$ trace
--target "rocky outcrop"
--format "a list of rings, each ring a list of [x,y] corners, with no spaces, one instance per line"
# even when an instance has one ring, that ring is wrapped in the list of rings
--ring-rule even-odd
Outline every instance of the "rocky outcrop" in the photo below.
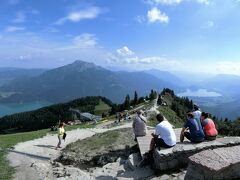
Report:
[[[234,147],[221,148],[210,150],[206,150],[189,157],[189,165],[188,167],[186,177],[185,175],[186,180],[195,179],[203,180],[212,179],[240,179],[240,146],[236,146]]]
[[[188,142],[181,143],[177,143],[173,148],[165,149],[164,149],[159,150],[161,151],[155,150],[153,155],[154,159],[155,168],[161,170],[166,170],[175,169],[183,167],[186,167],[189,161],[188,158],[193,155],[204,150],[210,149],[214,149],[222,147],[227,147],[240,145],[240,137],[226,137],[222,138],[218,138],[217,140],[213,141],[207,141],[200,143],[196,144]]]

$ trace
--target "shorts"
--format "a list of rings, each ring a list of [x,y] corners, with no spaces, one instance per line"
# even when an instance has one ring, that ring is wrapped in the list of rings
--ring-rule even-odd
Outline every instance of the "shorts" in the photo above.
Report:
[[[160,148],[161,147],[166,148],[170,148],[174,146],[170,146],[166,144],[162,138],[158,138],[156,139],[155,140],[156,147]]]

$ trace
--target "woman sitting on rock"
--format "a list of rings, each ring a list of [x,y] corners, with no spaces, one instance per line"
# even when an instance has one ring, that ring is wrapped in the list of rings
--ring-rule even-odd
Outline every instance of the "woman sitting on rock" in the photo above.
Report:
[[[185,137],[192,142],[196,143],[200,143],[200,142],[204,141],[205,137],[201,123],[199,119],[194,118],[194,114],[190,112],[187,115],[187,120],[183,128],[182,129],[180,137],[180,141],[183,142]]]
[[[203,128],[205,135],[205,139],[208,140],[215,140],[218,134],[218,132],[212,119],[209,118],[209,114],[205,112],[202,112],[201,116],[201,120]]]
[[[152,133],[153,138],[152,138],[150,146],[150,151],[151,151],[156,147],[158,147],[160,150],[161,147],[165,148],[169,148],[173,147],[176,143],[176,136],[171,124],[166,120],[164,120],[164,118],[161,114],[157,114],[156,118],[159,123],[157,125],[155,129],[155,133]]]

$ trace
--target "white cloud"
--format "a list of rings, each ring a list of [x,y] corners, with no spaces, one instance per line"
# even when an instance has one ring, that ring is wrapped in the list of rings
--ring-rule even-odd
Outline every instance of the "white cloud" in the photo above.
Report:
[[[182,2],[184,0],[153,0],[156,2],[154,3],[161,4],[168,4],[166,5],[178,4]]]
[[[148,0],[144,1],[151,5],[160,5],[158,4],[165,5],[177,5],[183,2],[195,2],[201,4],[209,5],[210,3],[210,1],[208,0]]]
[[[210,3],[210,1],[208,0],[197,0],[197,2],[202,4],[209,5]]]
[[[153,7],[150,11],[148,11],[147,15],[149,23],[150,22],[156,22],[167,23],[169,22],[169,18],[166,14],[161,12],[157,7]]]
[[[27,9],[29,10],[21,11],[17,12],[16,15],[15,19],[12,20],[13,23],[22,23],[26,21],[27,17],[27,15],[35,15],[39,14],[39,11],[34,9]]]
[[[204,24],[203,24],[202,28],[206,29],[210,29],[210,28],[214,27],[214,22],[212,21],[208,21]]]
[[[137,69],[140,70],[154,68],[166,69],[171,70],[175,70],[180,67],[183,67],[182,63],[173,60],[169,60],[165,58],[156,56],[146,57],[140,57],[138,56],[126,46],[123,46],[125,47],[116,50],[116,53],[109,53],[107,57],[107,63],[110,65],[115,66],[119,66],[124,67],[128,69],[131,68],[135,70]]]
[[[61,52],[59,51],[64,52],[78,50],[91,49],[98,48],[97,45],[97,39],[95,35],[94,34],[84,33],[77,36],[72,37],[71,41],[65,44],[59,45],[54,46],[56,47],[46,48],[36,49],[37,51],[45,53],[48,52],[57,52],[55,51]]]
[[[145,17],[143,16],[138,16],[134,19],[138,22],[141,23],[145,22]]]
[[[125,46],[121,48],[116,50],[117,54],[121,56],[130,56],[134,55],[134,52],[130,50],[127,46]]]
[[[32,54],[24,54],[26,55],[21,55],[17,58],[20,60],[25,61],[33,59],[32,58]]]
[[[23,31],[27,28],[20,26],[9,26],[7,27],[6,27],[4,31],[7,32],[14,32],[19,31]]]
[[[77,59],[81,59],[87,61],[93,61],[97,64],[102,64],[106,58],[107,54],[103,48],[99,46],[96,35],[92,34],[85,33],[78,36],[62,36],[64,39],[64,41],[49,39],[42,36],[38,36],[36,33],[32,34],[24,32],[19,33],[5,33],[4,38],[0,40],[0,62],[1,66],[6,66],[27,67],[56,67],[64,65],[72,62]],[[14,49],[14,51],[11,50]]]
[[[82,10],[71,12],[66,16],[64,17],[59,19],[55,24],[60,25],[61,25],[68,21],[74,22],[78,22],[85,19],[93,19],[97,17],[101,12],[100,8],[96,7],[92,7]]]
[[[218,62],[216,65],[216,72],[223,74],[231,74],[240,75],[240,62],[224,61],[220,61],[222,62]]]
[[[97,44],[97,39],[95,35],[93,34],[86,33],[82,34],[73,38],[73,44],[78,47],[87,48],[91,48],[96,46]]]
[[[16,17],[13,21],[13,23],[21,23],[25,22],[26,18],[25,13],[21,12],[17,12]]]

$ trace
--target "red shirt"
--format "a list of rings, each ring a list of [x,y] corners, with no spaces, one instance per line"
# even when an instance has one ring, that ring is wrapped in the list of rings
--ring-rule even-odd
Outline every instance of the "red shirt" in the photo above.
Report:
[[[218,135],[218,132],[212,119],[208,118],[207,118],[203,120],[203,126],[204,132],[206,136],[214,136]]]

